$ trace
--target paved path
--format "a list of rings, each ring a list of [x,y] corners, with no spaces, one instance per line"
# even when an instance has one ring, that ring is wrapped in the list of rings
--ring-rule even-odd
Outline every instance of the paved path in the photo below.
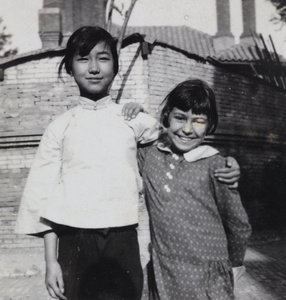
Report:
[[[247,273],[241,279],[236,289],[237,300],[286,300],[286,240],[285,238],[279,241],[257,245],[253,245],[248,249],[245,261],[245,265],[247,269]]]
[[[247,269],[247,273],[240,280],[235,290],[237,300],[282,300],[286,299],[286,237],[278,241],[268,242],[250,246],[247,252],[245,263]],[[48,295],[44,286],[44,280],[43,276],[34,276],[30,277],[8,278],[0,278],[0,300],[48,300],[52,299]]]

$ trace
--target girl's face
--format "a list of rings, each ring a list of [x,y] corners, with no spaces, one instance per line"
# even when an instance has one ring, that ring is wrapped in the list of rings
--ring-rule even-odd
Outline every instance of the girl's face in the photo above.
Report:
[[[84,56],[74,55],[72,62],[72,74],[79,88],[81,96],[88,98],[92,100],[97,100],[109,94],[109,90],[111,85],[114,78],[114,70],[113,66],[114,62],[111,52],[104,42],[99,42],[90,52],[88,55]]]
[[[180,153],[185,153],[197,147],[201,144],[205,137],[208,126],[208,120],[206,115],[202,114],[197,115],[192,113],[192,110],[185,112],[175,107],[174,107],[170,113],[168,118],[169,126],[167,129],[167,133],[172,143],[173,151]]]

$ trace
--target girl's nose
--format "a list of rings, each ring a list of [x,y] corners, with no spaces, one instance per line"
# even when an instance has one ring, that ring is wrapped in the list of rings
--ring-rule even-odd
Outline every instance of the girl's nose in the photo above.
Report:
[[[98,63],[95,61],[90,61],[89,63],[89,67],[88,69],[89,73],[98,73],[99,71]]]
[[[193,124],[189,121],[187,121],[184,125],[182,130],[184,130],[182,131],[186,134],[191,134],[193,130],[192,125]]]

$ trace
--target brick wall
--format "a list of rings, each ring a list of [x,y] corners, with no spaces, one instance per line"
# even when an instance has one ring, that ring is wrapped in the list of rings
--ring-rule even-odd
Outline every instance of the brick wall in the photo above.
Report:
[[[242,176],[240,184],[240,191],[252,223],[256,227],[277,225],[282,212],[286,213],[282,199],[285,195],[283,184],[285,144],[285,124],[284,119],[286,106],[285,93],[265,85],[258,81],[238,75],[188,57],[177,51],[156,45],[146,61],[141,58],[138,44],[134,44],[122,50],[120,61],[120,71],[113,84],[112,95],[114,99],[120,98],[122,103],[132,100],[143,104],[148,107],[152,115],[156,116],[158,106],[164,97],[177,83],[190,77],[197,77],[205,80],[213,86],[216,92],[220,121],[216,137],[208,137],[208,142],[217,147],[225,154],[230,154],[236,157],[242,168]],[[2,192],[0,199],[0,222],[1,226],[0,239],[0,249],[43,247],[38,239],[13,234],[15,220],[21,195],[32,159],[44,128],[59,114],[76,105],[78,93],[77,88],[69,76],[63,75],[64,82],[58,79],[56,71],[61,56],[55,54],[46,57],[31,59],[5,69],[5,80],[0,83],[0,173],[0,188]],[[145,207],[141,203],[141,230],[140,237],[146,246],[148,239],[148,224]],[[143,260],[146,261],[147,253],[143,252]]]
[[[9,256],[16,251],[20,253],[24,249],[34,252],[35,257],[42,256],[43,240],[34,237],[14,234],[14,230],[19,204],[28,173],[44,128],[57,116],[77,104],[78,90],[76,85],[71,77],[63,73],[62,80],[58,78],[57,68],[62,56],[56,53],[39,58],[35,53],[31,54],[31,58],[25,59],[23,63],[17,63],[5,69],[5,79],[0,84],[0,192],[0,250],[3,260],[7,259],[5,253]],[[120,99],[120,103],[125,103],[131,101],[136,101],[142,104],[148,103],[147,63],[141,57],[138,43],[122,50],[119,73],[114,82],[111,93],[114,100]],[[148,254],[146,246],[149,240],[148,221],[146,208],[141,198],[140,207],[140,228],[139,237],[141,244],[142,264],[146,264],[148,260]],[[10,269],[0,258],[0,266],[5,266],[5,270],[0,271],[0,276],[4,274],[14,274],[16,270]],[[27,274],[33,263],[31,259],[21,270],[18,275]],[[41,264],[37,263],[37,267],[42,269]],[[22,260],[17,256],[16,260]]]
[[[1,96],[0,101],[0,137],[11,136],[42,134],[45,127],[58,115],[71,108],[77,104],[78,93],[78,89],[72,78],[63,72],[62,79],[58,79],[57,70],[61,57],[57,56],[33,60],[5,69],[5,80],[0,83]],[[120,95],[121,103],[133,100],[143,104],[148,100],[148,94],[146,76],[147,68],[139,53],[139,45],[134,45],[124,49],[123,48],[119,73],[114,82],[112,89],[112,95],[115,101]],[[125,84],[127,80],[129,84]]]

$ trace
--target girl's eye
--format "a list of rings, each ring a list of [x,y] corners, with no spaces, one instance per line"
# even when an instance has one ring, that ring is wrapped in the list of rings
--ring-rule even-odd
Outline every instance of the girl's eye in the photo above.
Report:
[[[87,57],[80,57],[79,56],[78,61],[87,61],[88,60]]]
[[[180,116],[175,116],[174,118],[179,121],[183,121],[186,119],[184,117]]]
[[[102,61],[109,61],[110,59],[111,58],[107,57],[103,56],[105,57],[100,57],[99,60]]]
[[[199,124],[206,124],[206,120],[204,119],[194,119],[193,122]]]

